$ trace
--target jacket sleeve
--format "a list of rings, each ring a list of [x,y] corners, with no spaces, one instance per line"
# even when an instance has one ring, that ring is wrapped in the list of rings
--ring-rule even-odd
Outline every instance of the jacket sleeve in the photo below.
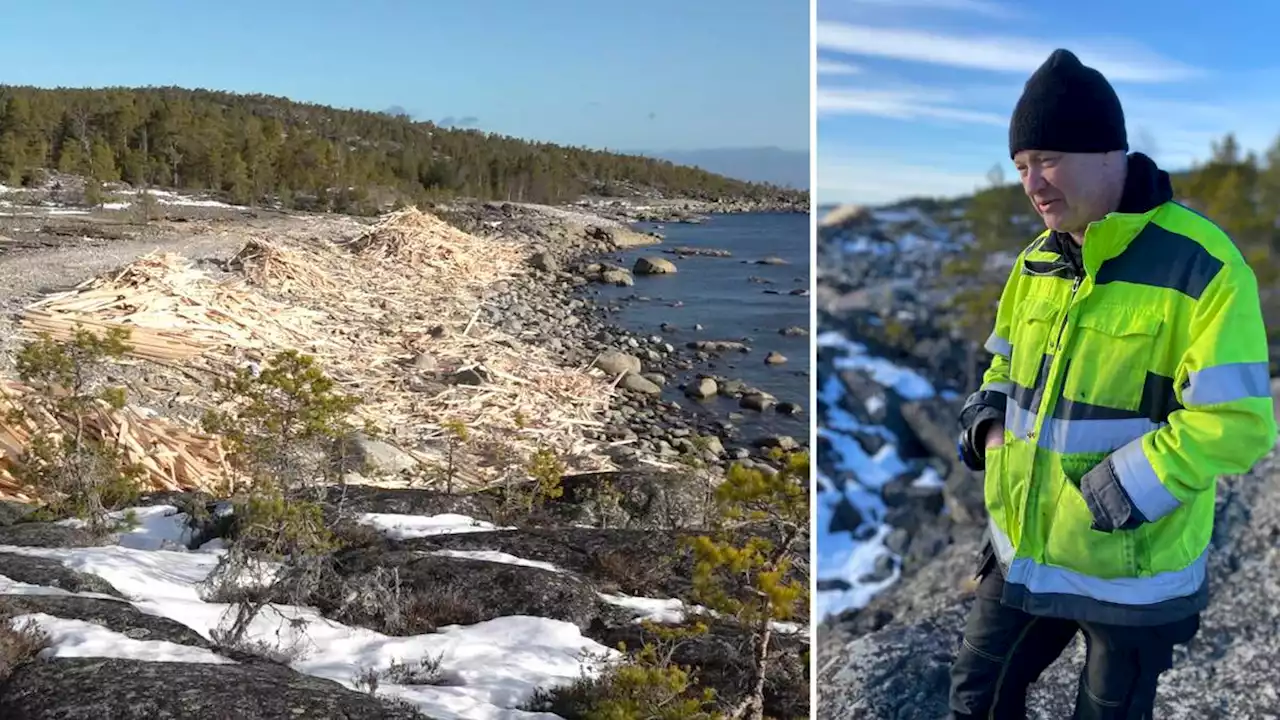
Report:
[[[1174,379],[1177,398],[1182,407],[1169,414],[1168,423],[1122,446],[1082,479],[1082,489],[1097,520],[1096,530],[1123,529],[1158,520],[1211,487],[1217,476],[1245,473],[1274,447],[1278,435],[1270,386],[1268,344],[1255,275],[1245,262],[1225,263],[1195,305],[1189,329],[1189,343]]]

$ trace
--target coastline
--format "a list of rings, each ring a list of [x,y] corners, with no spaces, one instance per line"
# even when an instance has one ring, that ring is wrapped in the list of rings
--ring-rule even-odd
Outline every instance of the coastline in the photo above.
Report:
[[[519,615],[567,643],[555,671],[540,679],[499,662],[469,671],[495,687],[509,683],[507,692],[449,687],[449,693],[473,692],[476,712],[498,712],[526,699],[532,684],[554,686],[571,681],[579,669],[572,648],[602,652],[624,639],[632,647],[642,639],[635,621],[650,616],[681,624],[694,603],[680,539],[702,525],[705,473],[717,474],[735,447],[704,446],[693,439],[722,430],[640,390],[617,387],[601,415],[572,415],[591,404],[533,405],[546,416],[569,414],[583,429],[556,435],[551,447],[566,458],[565,495],[512,528],[489,516],[494,491],[464,472],[459,476],[471,485],[452,489],[417,477],[413,468],[425,451],[441,447],[439,437],[414,445],[415,422],[401,422],[406,435],[363,444],[362,451],[383,468],[382,477],[348,477],[341,497],[370,522],[385,527],[386,537],[343,552],[361,564],[395,569],[413,597],[440,609],[439,624],[459,626],[458,634],[475,627],[483,646],[483,626]],[[618,222],[560,207],[468,202],[441,209],[438,216],[487,236],[493,253],[465,265],[486,274],[503,247],[519,256],[511,274],[476,290],[464,313],[436,314],[436,301],[463,277],[401,289],[354,331],[365,339],[406,331],[422,349],[384,367],[397,391],[421,393],[418,402],[457,400],[476,390],[442,387],[470,368],[480,376],[479,395],[497,394],[481,417],[494,418],[532,397],[571,399],[539,384],[545,379],[572,377],[601,389],[624,380],[600,365],[629,366],[631,359],[606,353],[613,348],[652,364],[679,352],[609,325],[606,311],[576,294],[591,286],[587,271],[601,256],[623,246],[656,244],[657,238],[634,232]],[[179,252],[218,279],[241,272],[227,263],[252,239],[278,239],[302,249],[320,237],[346,243],[370,230],[371,220],[174,203],[163,220],[135,223],[125,209],[69,217],[55,212],[16,221],[15,242],[0,257],[5,309],[17,310],[35,296],[103,274],[153,250]],[[774,717],[807,717],[807,637],[779,632],[765,704]],[[204,390],[182,371],[142,363],[119,370],[140,402],[165,415],[191,415],[187,400]],[[722,628],[681,648],[674,661],[696,666],[728,701],[744,686],[742,657],[723,651],[723,643],[742,644],[738,630]],[[19,576],[15,553],[38,552],[53,560],[68,552],[91,554],[98,550],[65,550],[69,530],[50,523],[0,517],[0,575]],[[167,492],[144,498],[147,532],[185,522],[184,508],[218,506],[219,499],[197,492]],[[221,541],[216,528],[203,525],[197,540],[179,531],[166,545],[130,541],[147,552],[108,546],[125,564],[150,562],[153,549],[167,548],[187,563],[207,558],[199,543]],[[75,675],[55,664],[41,676],[24,670],[0,690],[0,708],[37,680],[71,698]],[[465,365],[417,333],[434,322],[446,328],[446,336],[473,334]],[[21,573],[21,581],[37,586],[56,585],[60,563]],[[237,697],[266,693],[211,666],[206,677],[228,683]],[[184,684],[180,667],[149,670],[158,688]],[[331,658],[323,673],[349,688],[349,678],[335,674],[351,659]],[[61,617],[70,612],[38,598],[26,610]],[[289,670],[296,697],[323,697]],[[680,455],[699,455],[709,467],[697,474],[685,468]],[[12,316],[4,318],[6,360],[13,350]],[[432,524],[460,516],[464,528],[444,532]],[[90,569],[72,573],[83,586],[103,580]],[[622,496],[607,506],[598,490],[615,488]],[[434,689],[411,692],[429,709]],[[130,600],[146,599],[147,587],[129,586]],[[400,717],[364,707],[361,717]],[[98,684],[78,682],[81,693],[98,692]],[[391,630],[365,620],[366,629],[391,635]],[[367,695],[343,697],[345,702],[372,702]],[[502,375],[516,375],[524,384],[506,385]],[[273,290],[263,296],[273,301],[289,297]],[[48,229],[66,227],[65,240]],[[78,607],[90,599],[60,601]],[[126,618],[112,627],[133,627]],[[387,693],[408,692],[391,684]]]

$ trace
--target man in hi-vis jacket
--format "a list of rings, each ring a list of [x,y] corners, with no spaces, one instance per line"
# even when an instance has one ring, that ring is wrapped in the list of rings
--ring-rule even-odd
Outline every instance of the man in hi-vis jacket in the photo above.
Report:
[[[1019,254],[1002,292],[987,349],[995,359],[961,414],[960,458],[973,470],[985,470],[985,504],[990,516],[977,593],[953,669],[950,702],[954,718],[1023,718],[1026,689],[1081,631],[1089,648],[1074,707],[1077,718],[1150,718],[1159,675],[1171,666],[1173,646],[1194,638],[1208,595],[1206,556],[1213,527],[1216,477],[1246,472],[1275,445],[1277,431],[1269,385],[1267,340],[1255,276],[1230,238],[1211,221],[1173,200],[1170,177],[1142,153],[1129,153],[1121,103],[1105,77],[1059,49],[1031,76],[1015,109],[1009,131],[1010,151],[1024,190],[1048,228]]]

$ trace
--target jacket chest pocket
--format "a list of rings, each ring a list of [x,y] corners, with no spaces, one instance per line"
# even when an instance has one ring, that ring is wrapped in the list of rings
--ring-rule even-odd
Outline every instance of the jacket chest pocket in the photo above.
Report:
[[[1011,341],[1013,348],[1010,364],[1010,378],[1016,385],[1030,389],[1035,389],[1045,358],[1046,351],[1058,329],[1058,322],[1061,312],[1057,304],[1043,298],[1033,298],[1025,301],[1018,314],[1021,322],[1013,329]]]
[[[1070,360],[1063,388],[1063,396],[1068,400],[1125,411],[1138,411],[1142,409],[1143,396],[1163,319],[1161,315],[1142,309],[1117,305],[1099,305],[1090,308],[1077,320],[1071,341]]]

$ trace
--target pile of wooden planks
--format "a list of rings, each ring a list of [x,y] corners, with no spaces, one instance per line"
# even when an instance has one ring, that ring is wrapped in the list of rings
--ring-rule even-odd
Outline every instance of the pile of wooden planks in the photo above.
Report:
[[[93,278],[66,292],[50,295],[26,307],[20,318],[20,326],[28,335],[44,332],[59,340],[71,337],[77,324],[98,332],[115,326],[130,329],[134,357],[160,362],[186,361],[219,348],[258,349],[287,346],[306,347],[312,334],[310,322],[316,313],[275,303],[256,295],[241,283],[218,283],[180,256],[166,253],[145,255],[116,273]]]
[[[146,471],[144,482],[151,491],[227,490],[235,480],[219,438],[200,432],[159,416],[150,416],[134,408],[115,410],[102,402],[94,412],[85,414],[85,430],[93,440],[111,442],[122,451],[127,461],[140,464]],[[0,380],[0,408],[6,417],[0,423],[0,498],[29,501],[35,498],[34,490],[19,483],[10,470],[36,433],[71,433],[76,431],[75,419],[67,416],[55,416],[45,404],[32,397],[30,388],[16,380]],[[21,408],[24,416],[21,422],[14,422],[7,411]]]
[[[411,207],[389,215],[372,225],[352,226],[346,238],[328,241],[316,235],[341,227],[317,225],[268,236],[251,236],[227,269],[231,276],[214,278],[179,255],[148,254],[122,269],[34,303],[20,316],[23,332],[68,337],[79,323],[91,329],[121,325],[131,329],[136,358],[171,365],[199,365],[220,371],[263,360],[281,350],[294,349],[314,355],[343,391],[363,398],[357,415],[391,431],[400,445],[425,451],[447,435],[449,422],[465,423],[473,441],[463,448],[460,461],[488,479],[510,476],[511,467],[487,461],[484,447],[500,443],[526,457],[540,445],[556,449],[571,471],[613,470],[613,463],[586,431],[600,426],[600,411],[610,403],[614,380],[590,368],[563,368],[546,350],[487,326],[480,318],[484,295],[493,284],[517,276],[527,252],[513,242],[470,235]],[[205,447],[206,437],[182,434],[173,426],[145,433],[128,413],[107,431],[126,427],[141,447],[156,451],[156,483],[203,483],[221,458]],[[450,378],[472,369],[485,380],[477,384],[453,382]],[[415,358],[430,356],[430,370],[415,369]],[[200,449],[184,455],[178,447],[187,442]]]

